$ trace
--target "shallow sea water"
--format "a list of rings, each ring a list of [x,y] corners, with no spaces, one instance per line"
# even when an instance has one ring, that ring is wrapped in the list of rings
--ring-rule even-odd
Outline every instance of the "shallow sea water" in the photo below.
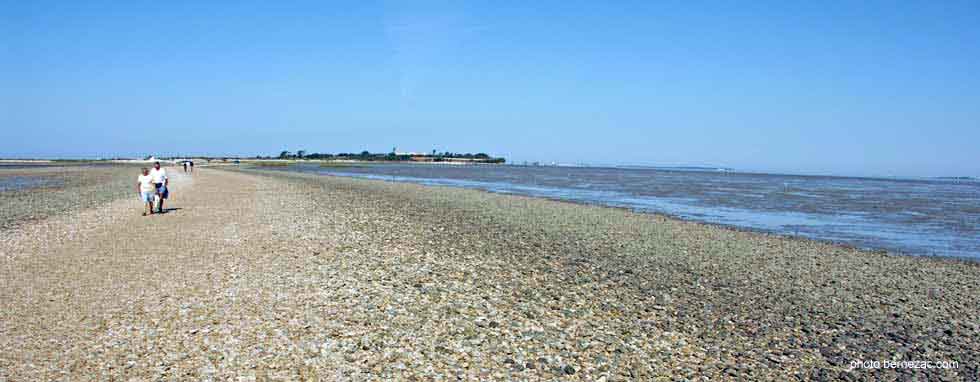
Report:
[[[638,211],[663,213],[687,219],[843,243],[869,249],[884,249],[907,254],[949,256],[980,259],[980,182],[975,180],[866,178],[746,173],[723,171],[698,171],[645,168],[555,167],[480,165],[463,166],[453,165],[388,164],[333,168],[301,164],[287,167],[280,170],[468,188],[628,208]]]

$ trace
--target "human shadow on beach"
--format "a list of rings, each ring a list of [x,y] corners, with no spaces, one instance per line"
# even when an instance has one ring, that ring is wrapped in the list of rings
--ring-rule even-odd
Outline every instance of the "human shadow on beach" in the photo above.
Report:
[[[174,211],[178,211],[182,209],[183,208],[164,208],[162,212],[155,212],[158,214],[166,214]]]

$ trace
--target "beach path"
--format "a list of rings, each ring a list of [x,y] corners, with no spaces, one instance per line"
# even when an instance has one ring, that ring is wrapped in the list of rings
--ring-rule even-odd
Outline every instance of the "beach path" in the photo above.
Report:
[[[279,275],[291,265],[274,259],[277,230],[284,228],[267,219],[290,219],[292,210],[269,193],[258,201],[262,187],[270,185],[261,178],[230,172],[199,170],[192,176],[171,169],[171,198],[166,204],[167,214],[140,217],[140,205],[135,196],[68,216],[55,217],[15,229],[3,238],[0,274],[0,348],[7,350],[0,354],[0,379],[21,380],[58,378],[62,373],[102,380],[112,375],[205,375],[214,368],[199,355],[207,353],[206,332],[219,329],[214,320],[259,328],[263,326],[245,321],[244,311],[258,309],[248,318],[273,320],[276,290],[273,285],[260,285],[244,292],[242,278],[255,277],[257,273]],[[246,341],[230,325],[224,325],[225,334]],[[172,370],[189,364],[180,361],[194,355],[192,370]],[[272,331],[255,335],[276,335]],[[239,309],[224,310],[233,304]],[[262,284],[268,278],[253,281]]]

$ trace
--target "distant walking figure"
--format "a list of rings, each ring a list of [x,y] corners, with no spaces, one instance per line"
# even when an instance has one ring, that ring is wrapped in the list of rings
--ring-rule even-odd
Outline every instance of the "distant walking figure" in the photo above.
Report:
[[[193,173],[194,166],[194,162],[193,161],[189,161],[190,167],[190,172]]]
[[[149,172],[156,190],[156,194],[159,198],[159,203],[157,212],[162,213],[164,206],[164,200],[168,198],[169,194],[167,187],[169,183],[169,179],[165,170],[162,169],[159,162],[155,162],[154,169]]]
[[[153,213],[153,205],[156,192],[156,188],[149,173],[149,169],[145,168],[141,168],[141,174],[137,180],[137,192],[140,199],[145,205],[146,209],[142,214],[143,216],[152,215]]]
[[[183,170],[186,174],[188,171],[188,163],[189,162],[186,161],[182,162],[183,166]]]

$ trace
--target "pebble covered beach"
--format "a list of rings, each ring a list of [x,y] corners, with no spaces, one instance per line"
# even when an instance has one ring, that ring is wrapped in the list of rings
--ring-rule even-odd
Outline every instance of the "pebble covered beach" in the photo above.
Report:
[[[52,164],[40,165],[5,165],[0,162],[0,213],[0,229],[7,228],[45,219],[50,216],[75,212],[118,199],[134,192],[135,178],[132,174],[139,171],[138,165],[111,164],[89,165],[81,164],[57,165]]]
[[[107,181],[97,188],[110,196],[117,187],[126,187],[121,195],[93,200],[90,207],[0,227],[0,380],[977,380],[980,377],[980,263],[927,257],[894,256],[808,240],[735,230],[638,212],[470,190],[260,170],[200,168],[191,176],[173,168],[171,212],[149,218],[140,216],[140,205],[130,187]],[[864,368],[862,361],[928,361],[948,368]],[[20,208],[18,199],[0,196],[0,209]],[[65,200],[56,191],[41,200]]]

